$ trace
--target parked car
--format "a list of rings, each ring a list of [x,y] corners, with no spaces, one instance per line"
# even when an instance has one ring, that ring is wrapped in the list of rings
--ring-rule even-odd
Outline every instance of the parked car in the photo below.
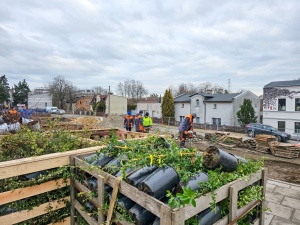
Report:
[[[290,139],[291,139],[291,135],[285,132],[280,131],[277,129],[271,126],[263,124],[255,123],[251,123],[246,125],[245,130],[249,137],[255,137],[255,135],[260,134],[267,134],[272,135],[276,137],[278,142],[284,142]]]
[[[47,107],[45,108],[48,113],[52,113],[53,114],[57,113],[58,108],[53,106],[51,107]]]
[[[65,110],[61,109],[57,109],[56,114],[62,115],[66,113]]]

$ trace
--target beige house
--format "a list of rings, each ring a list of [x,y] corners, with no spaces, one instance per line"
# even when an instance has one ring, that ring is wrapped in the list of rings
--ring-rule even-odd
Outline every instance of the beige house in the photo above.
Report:
[[[121,115],[126,114],[127,110],[127,98],[122,96],[112,95],[94,95],[94,96],[91,102],[91,105],[95,103],[96,102],[100,102],[101,100],[105,101],[106,107],[105,114],[116,114]]]

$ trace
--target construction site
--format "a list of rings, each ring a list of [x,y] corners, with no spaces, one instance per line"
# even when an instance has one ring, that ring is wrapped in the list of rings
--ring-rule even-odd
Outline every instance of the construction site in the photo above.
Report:
[[[65,115],[64,116],[50,115],[45,116],[35,115],[31,120],[21,121],[16,117],[2,117],[9,125],[7,129],[2,125],[0,153],[0,210],[0,224],[53,224],[57,225],[68,224],[112,224],[123,225],[140,224],[151,225],[216,224],[298,224],[298,211],[295,207],[281,215],[281,203],[288,204],[298,198],[297,189],[293,190],[293,199],[281,201],[279,205],[272,202],[278,200],[278,180],[288,187],[289,183],[300,185],[300,178],[297,173],[300,168],[300,147],[298,143],[278,142],[274,136],[260,135],[250,139],[246,134],[199,129],[194,129],[194,133],[186,141],[184,148],[179,148],[179,136],[177,127],[156,123],[150,133],[129,132],[124,129],[124,117],[119,115],[110,115],[106,117]],[[282,188],[281,192],[290,193]],[[264,213],[266,207],[271,209]],[[270,202],[265,201],[265,195]]]

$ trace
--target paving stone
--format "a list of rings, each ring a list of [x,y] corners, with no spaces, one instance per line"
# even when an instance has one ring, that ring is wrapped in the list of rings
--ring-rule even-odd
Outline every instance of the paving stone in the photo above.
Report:
[[[299,210],[295,210],[294,217],[293,215],[292,221],[300,223],[300,211]]]
[[[290,188],[286,188],[278,186],[273,190],[273,193],[282,195],[284,194],[286,196],[300,199],[300,191],[291,189]]]
[[[291,189],[300,191],[300,186],[297,186],[291,185]]]
[[[291,207],[284,206],[270,202],[267,202],[267,207],[269,207],[271,211],[270,213],[269,211],[267,212],[273,215],[287,219],[290,219],[292,216],[294,212],[294,209],[290,208]]]
[[[272,180],[268,180],[269,185],[270,184],[273,184],[281,187],[290,188],[291,185],[287,183],[285,183],[278,181]]]
[[[264,217],[265,225],[269,225],[271,222],[274,216],[274,215],[267,213],[265,213],[265,219]]]
[[[275,189],[276,185],[267,183],[266,186],[266,190],[267,192],[271,192]]]
[[[282,205],[287,206],[292,208],[300,210],[300,200],[295,198],[285,197],[284,198],[281,204]]]
[[[300,223],[294,222],[290,220],[285,219],[277,216],[275,216],[270,224],[271,225],[300,225]]]
[[[272,203],[280,204],[284,198],[285,197],[284,195],[280,195],[277,193],[271,193],[273,192],[269,193],[267,192],[265,196],[266,196],[266,200],[269,202],[274,202]]]

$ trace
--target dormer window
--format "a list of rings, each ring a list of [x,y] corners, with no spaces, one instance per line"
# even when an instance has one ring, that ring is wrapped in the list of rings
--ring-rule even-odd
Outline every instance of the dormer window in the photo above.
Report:
[[[213,109],[217,109],[217,104],[214,104],[213,107]]]

